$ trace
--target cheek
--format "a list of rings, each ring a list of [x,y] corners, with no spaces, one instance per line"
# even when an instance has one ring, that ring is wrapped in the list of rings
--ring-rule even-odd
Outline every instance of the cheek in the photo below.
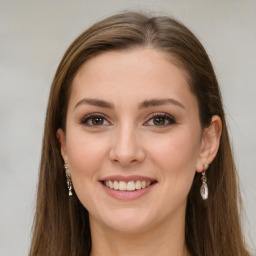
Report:
[[[93,200],[98,197],[97,196],[98,191],[94,189],[98,184],[98,180],[100,172],[104,163],[106,153],[107,141],[103,139],[98,138],[93,135],[91,136],[85,136],[84,132],[74,130],[67,137],[67,147],[68,159],[70,164],[70,168],[73,186],[77,196],[81,202],[88,211],[92,212],[98,207],[97,201]],[[92,194],[96,197],[88,196]]]
[[[162,138],[153,144],[158,146],[152,147],[151,151],[154,151],[153,155],[162,163],[170,166],[177,165],[177,166],[182,165],[186,165],[190,163],[194,163],[197,159],[199,153],[200,145],[200,135],[194,134],[190,130],[180,131],[171,135],[168,135]]]
[[[151,148],[151,152],[152,162],[160,169],[160,173],[161,177],[169,187],[171,187],[173,192],[183,190],[188,192],[191,186],[195,173],[196,168],[196,164],[198,157],[200,146],[200,134],[194,134],[189,130],[180,131],[159,140],[152,145],[158,145]]]
[[[75,179],[84,176],[93,178],[97,171],[100,167],[102,165],[106,150],[107,142],[102,139],[98,138],[94,136],[87,136],[82,132],[77,131],[69,134],[69,137],[67,137],[67,149],[69,161],[71,168],[71,172]]]
[[[157,151],[156,147],[153,153],[151,150],[152,161],[159,171],[160,175],[161,190],[165,193],[165,199],[161,200],[158,199],[160,205],[163,212],[168,215],[175,209],[180,209],[185,207],[188,194],[192,185],[195,173],[196,163],[198,157],[200,141],[200,137],[190,136],[193,135],[189,132],[187,133],[182,133],[182,136],[177,136],[180,134],[177,134],[159,142],[158,146],[160,146]]]

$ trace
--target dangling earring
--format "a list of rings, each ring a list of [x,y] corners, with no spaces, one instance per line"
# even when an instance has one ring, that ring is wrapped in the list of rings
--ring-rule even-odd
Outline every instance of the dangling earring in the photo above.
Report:
[[[208,192],[207,179],[205,171],[207,170],[208,166],[209,165],[204,165],[204,169],[202,173],[201,180],[202,180],[202,184],[200,189],[200,193],[203,200],[209,199],[208,198]]]
[[[72,182],[70,173],[67,173],[67,171],[69,168],[68,164],[65,162],[64,167],[66,171],[67,185],[69,192],[69,196],[70,196],[74,195],[72,193],[72,187],[73,189],[72,185]]]

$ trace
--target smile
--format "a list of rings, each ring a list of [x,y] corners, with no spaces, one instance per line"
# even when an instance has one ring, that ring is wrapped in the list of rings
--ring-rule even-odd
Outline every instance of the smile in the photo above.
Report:
[[[140,190],[148,187],[155,182],[142,180],[130,181],[126,182],[126,181],[109,180],[105,180],[104,183],[105,186],[109,188],[114,190],[127,191],[131,191]]]
[[[110,176],[102,178],[100,181],[105,192],[111,197],[120,200],[132,200],[140,198],[144,196],[150,192],[155,186],[158,182],[158,181],[152,178],[143,176],[135,175],[130,176],[114,175],[115,176]]]

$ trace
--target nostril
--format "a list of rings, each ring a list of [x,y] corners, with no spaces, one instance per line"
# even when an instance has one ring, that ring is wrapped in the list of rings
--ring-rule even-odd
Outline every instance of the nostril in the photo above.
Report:
[[[132,159],[132,160],[128,158],[123,158],[125,157],[117,159],[113,159],[111,160],[114,164],[118,164],[125,167],[128,167],[136,165],[139,161],[136,159]]]

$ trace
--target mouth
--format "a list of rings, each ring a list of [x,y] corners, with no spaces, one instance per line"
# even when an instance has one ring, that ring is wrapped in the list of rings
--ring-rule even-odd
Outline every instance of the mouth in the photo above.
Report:
[[[157,180],[148,177],[133,175],[135,176],[126,176],[114,175],[116,176],[112,176],[106,177],[100,181],[103,187],[105,192],[111,197],[120,200],[133,200],[138,199],[144,196],[149,193],[153,188],[156,183],[157,185]]]
[[[107,177],[100,181],[104,186],[112,190],[127,192],[130,192],[142,190],[147,188],[157,183],[157,181],[153,179],[147,177],[139,176],[131,176],[127,177],[121,176],[110,176],[112,177]]]
[[[107,187],[114,190],[125,191],[130,191],[128,192],[134,191],[141,190],[146,188],[156,183],[156,181],[137,180],[133,180],[126,182],[127,181],[109,180],[105,180],[101,182]]]

